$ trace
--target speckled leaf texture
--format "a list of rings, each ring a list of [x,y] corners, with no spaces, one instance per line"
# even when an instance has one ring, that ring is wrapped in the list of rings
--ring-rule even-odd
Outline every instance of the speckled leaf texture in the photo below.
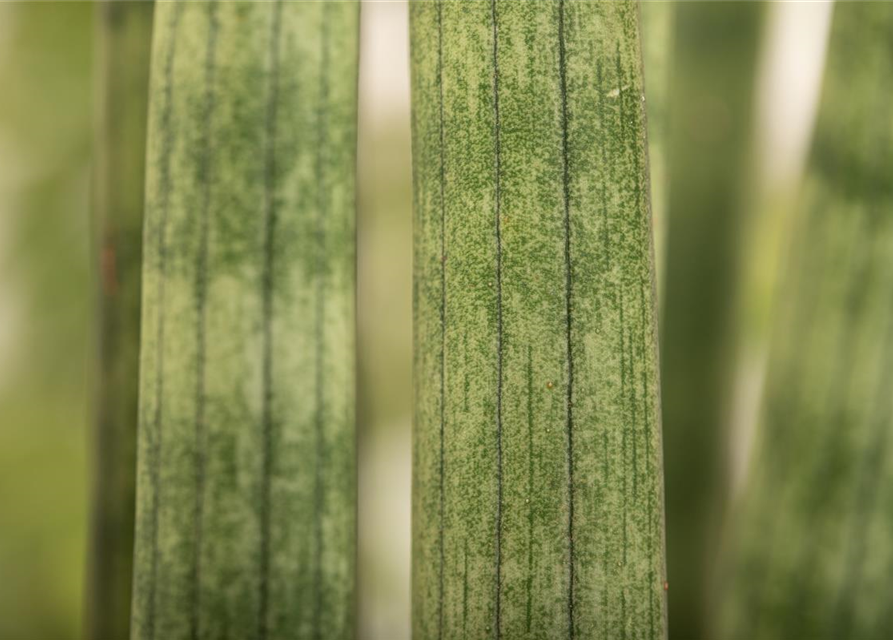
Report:
[[[629,2],[462,0],[411,3],[411,59],[413,95],[415,401],[413,515],[413,633],[416,640],[450,638],[664,638],[665,632],[663,493],[647,154],[637,4]]]
[[[354,345],[356,94],[357,89],[358,3],[348,2],[161,2],[156,9],[148,145],[135,579],[132,636],[134,640],[202,638],[260,639],[351,638],[354,632],[355,509]]]
[[[893,375],[893,197],[890,180],[893,151],[893,9],[890,3],[837,3],[834,11],[825,80],[818,118],[770,362],[762,421],[741,513],[735,523],[721,639],[753,639],[867,640],[893,637],[893,548],[890,543],[893,532],[893,398],[889,386]]]
[[[90,545],[85,614],[85,636],[90,639],[127,638],[129,631],[133,558],[141,283],[141,265],[147,113],[153,6],[151,2],[108,2],[96,3],[96,118],[94,156],[93,213],[95,229],[94,258],[99,278],[98,339],[99,372],[97,376]]]

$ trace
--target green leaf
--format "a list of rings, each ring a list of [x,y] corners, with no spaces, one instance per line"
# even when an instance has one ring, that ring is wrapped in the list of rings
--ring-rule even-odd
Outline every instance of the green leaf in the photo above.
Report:
[[[354,227],[358,6],[357,2],[191,3],[160,3],[156,11],[149,124],[133,637],[137,639],[218,638],[349,638],[354,632],[355,515],[354,336]]]
[[[891,115],[893,84],[893,5],[882,3],[837,3],[834,12],[822,98],[771,349],[764,401],[752,466],[729,544],[727,590],[721,631],[723,638],[850,640],[889,637],[893,630],[889,600],[893,563],[889,549],[893,484],[890,381],[893,374],[893,311],[890,293],[893,282],[893,228],[890,181],[893,141]]]
[[[94,221],[96,226],[95,257],[99,280],[99,369],[95,423],[91,539],[86,600],[86,636],[91,639],[125,638],[129,635],[134,534],[136,443],[137,435],[141,262],[148,92],[153,8],[152,2],[104,2],[96,5],[97,79],[97,119],[94,150]]]
[[[675,17],[675,0],[650,0],[640,3],[641,19],[641,37],[642,41],[647,111],[647,126],[653,231],[655,251],[655,266],[659,306],[663,304],[663,273],[667,219],[667,204],[669,188],[669,174],[667,163],[669,136],[669,99],[673,53],[673,32]]]
[[[727,504],[730,478],[728,461],[731,403],[735,380],[741,256],[742,238],[748,226],[749,191],[753,185],[749,173],[757,63],[765,4],[760,2],[676,2],[675,6],[673,68],[670,92],[669,187],[661,333],[661,363],[667,499],[667,536],[671,636],[676,640],[706,639],[713,602],[712,583],[721,524]]]
[[[665,637],[663,498],[655,317],[643,88],[636,2],[413,2],[411,9],[415,226],[415,423],[413,513],[413,629],[415,638]]]

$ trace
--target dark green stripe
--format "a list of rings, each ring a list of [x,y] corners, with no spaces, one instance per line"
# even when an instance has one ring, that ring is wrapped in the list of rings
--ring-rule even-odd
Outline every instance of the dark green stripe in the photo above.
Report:
[[[558,31],[561,114],[562,198],[563,196],[565,238],[564,255],[566,266],[566,279],[565,284],[567,372],[568,377],[566,394],[567,416],[566,420],[569,510],[568,519],[568,570],[569,574],[568,589],[568,629],[571,640],[575,637],[574,596],[575,577],[574,566],[574,488],[573,391],[574,381],[572,328],[573,324],[573,277],[571,253],[569,161],[568,156],[566,56],[564,34],[564,22],[565,4],[564,0],[559,0],[558,13]]]
[[[273,241],[276,232],[277,210],[275,191],[277,176],[276,169],[277,110],[279,95],[280,43],[282,0],[277,0],[271,20],[269,45],[270,87],[265,119],[266,147],[264,166],[264,238],[263,254],[264,258],[262,279],[263,305],[262,323],[263,327],[263,368],[262,415],[263,447],[260,514],[261,521],[258,636],[262,640],[269,636],[269,608],[270,524],[271,514],[270,499],[274,451],[275,427],[272,414],[273,392],[273,333],[272,329],[275,262],[275,246]]]
[[[171,14],[168,30],[171,34],[164,70],[162,126],[164,133],[159,161],[160,173],[159,190],[156,196],[159,202],[159,219],[157,247],[158,265],[156,358],[155,399],[156,406],[151,436],[152,446],[151,464],[152,472],[153,498],[149,525],[152,549],[151,574],[148,585],[146,630],[144,635],[151,640],[155,639],[156,597],[156,584],[158,572],[158,531],[161,496],[159,475],[161,463],[163,436],[162,430],[164,339],[164,308],[167,247],[166,240],[168,210],[171,187],[170,164],[175,132],[171,120],[173,96],[173,63],[176,50],[176,36],[181,10],[178,4]],[[140,577],[135,574],[135,582]]]
[[[209,28],[205,66],[205,110],[202,121],[201,145],[203,149],[198,170],[198,182],[204,187],[200,215],[200,241],[195,289],[197,323],[196,328],[197,353],[196,357],[195,420],[195,548],[193,562],[191,618],[190,638],[196,640],[200,637],[200,623],[198,615],[201,599],[201,566],[205,478],[205,410],[206,394],[205,383],[206,345],[205,341],[208,246],[208,220],[212,182],[211,177],[212,146],[210,132],[215,103],[214,74],[217,28],[216,19],[216,2],[209,2],[208,7]]]
[[[496,7],[496,0],[491,0],[492,44],[492,68],[495,166],[494,171],[494,208],[496,251],[496,303],[497,325],[496,335],[497,363],[496,414],[496,449],[497,471],[496,522],[495,572],[495,640],[501,639],[502,563],[503,456],[502,427],[503,361],[502,258],[502,244],[500,210],[501,197],[500,190],[501,166],[500,145],[499,86],[498,44],[498,27]]]

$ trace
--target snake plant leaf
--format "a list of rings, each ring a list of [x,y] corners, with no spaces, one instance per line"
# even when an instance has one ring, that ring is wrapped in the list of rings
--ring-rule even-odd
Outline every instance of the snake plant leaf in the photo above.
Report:
[[[736,313],[741,280],[740,257],[741,238],[748,224],[750,147],[752,138],[754,97],[765,2],[677,2],[675,7],[673,66],[670,94],[670,131],[667,157],[670,179],[667,216],[661,332],[661,366],[667,507],[668,556],[670,635],[677,640],[708,638],[709,614],[714,608],[712,584],[723,516],[727,507],[730,479],[728,457],[731,405],[736,373]]]
[[[85,614],[85,632],[88,639],[127,638],[129,631],[134,533],[135,483],[140,319],[141,252],[143,220],[146,127],[153,9],[152,2],[104,2],[96,4],[97,90],[97,121],[95,134],[93,208],[100,282],[99,301],[99,368],[94,446],[94,469],[90,550]]]
[[[669,138],[669,104],[673,51],[673,33],[676,3],[671,0],[653,0],[640,3],[641,13],[641,28],[647,112],[647,128],[652,218],[655,253],[655,267],[659,308],[663,303],[663,273],[667,219],[667,204],[669,188],[669,171],[666,163]]]
[[[891,637],[893,626],[889,601],[893,560],[889,546],[893,524],[893,449],[890,381],[893,374],[893,219],[890,215],[893,198],[889,177],[893,153],[893,5],[885,3],[838,3],[834,9],[823,90],[770,357],[762,414],[753,461],[729,545],[727,586],[720,628],[723,638],[854,640]]]
[[[663,496],[653,267],[638,5],[632,2],[475,0],[412,3],[410,16],[413,124],[415,393],[413,517],[413,634],[418,640],[448,638],[665,637]]]
[[[133,632],[134,640],[198,638],[281,639],[353,637],[354,622],[355,515],[354,338],[354,229],[358,8],[356,3],[163,2],[156,9],[149,120]]]

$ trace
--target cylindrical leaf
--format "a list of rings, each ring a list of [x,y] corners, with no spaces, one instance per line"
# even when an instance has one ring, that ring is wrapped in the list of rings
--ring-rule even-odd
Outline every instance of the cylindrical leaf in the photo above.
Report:
[[[637,3],[541,1],[416,2],[411,8],[415,225],[415,414],[413,514],[413,628],[415,638],[531,638],[663,637],[665,633],[663,498],[652,260],[644,110]]]
[[[149,128],[133,637],[140,640],[190,638],[347,638],[353,635],[355,540],[354,321],[354,205],[358,6],[357,2],[185,3],[160,3],[156,13]]]
[[[643,56],[647,102],[647,114],[652,217],[655,252],[655,266],[659,306],[664,304],[662,295],[665,240],[667,224],[667,204],[669,188],[669,174],[667,163],[669,136],[669,97],[670,93],[673,50],[673,32],[676,3],[671,0],[654,0],[641,3],[641,21]]]
[[[140,309],[141,255],[144,192],[146,128],[153,6],[151,2],[103,2],[96,5],[96,73],[97,79],[93,206],[96,229],[96,261],[100,283],[99,300],[99,367],[94,445],[95,449],[91,537],[86,598],[85,634],[89,639],[126,638],[129,633],[133,555]]]
[[[867,639],[891,637],[893,626],[889,598],[893,565],[890,541],[893,534],[893,449],[890,381],[893,376],[893,226],[890,175],[893,156],[893,5],[886,3],[838,3],[834,11],[823,92],[772,346],[761,423],[741,510],[734,521],[721,637],[732,639]]]
[[[669,106],[671,122],[668,156],[670,180],[667,216],[661,334],[662,389],[666,466],[668,553],[670,632],[674,640],[706,639],[712,596],[710,580],[715,564],[721,522],[727,502],[730,477],[728,459],[731,399],[735,381],[736,317],[741,239],[746,229],[748,174],[757,63],[764,2],[675,2],[673,67]]]

